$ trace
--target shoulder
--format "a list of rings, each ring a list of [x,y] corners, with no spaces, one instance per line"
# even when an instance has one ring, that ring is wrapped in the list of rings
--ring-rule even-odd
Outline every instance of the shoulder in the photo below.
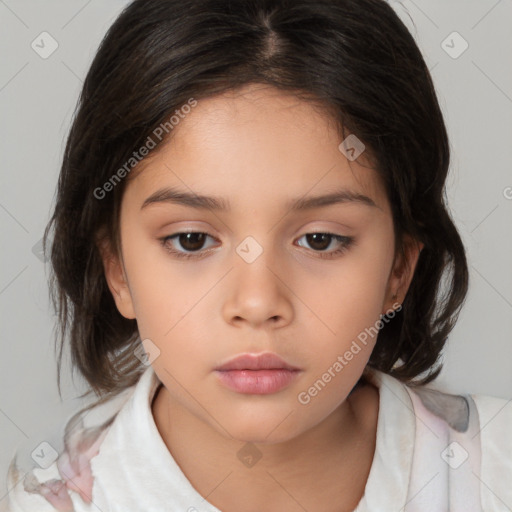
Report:
[[[12,459],[8,472],[7,479],[8,483],[7,512],[36,511],[42,512],[51,511],[59,511],[66,512],[88,510],[92,500],[92,490],[94,479],[91,469],[91,459],[97,455],[103,440],[107,434],[113,417],[101,426],[93,428],[84,428],[82,422],[67,425],[64,443],[64,448],[59,455],[49,443],[41,443],[32,455],[35,460],[40,459],[39,466],[24,470],[18,462],[18,454]]]
[[[398,498],[386,508],[404,503],[417,510],[460,510],[466,512],[488,510],[493,512],[512,511],[512,400],[477,394],[452,394],[429,385],[423,386],[408,384],[386,373],[373,370],[367,372],[367,377],[379,390],[380,396],[376,456],[369,481],[375,488],[369,487],[367,501],[371,500],[374,507],[381,503],[391,487]]]
[[[25,471],[20,467],[17,454],[12,460],[7,473],[7,488],[8,492],[3,501],[1,512],[29,512],[33,511],[48,512],[52,512],[64,510],[69,511],[74,510],[71,499],[61,479],[57,469],[56,463],[43,470],[33,469],[29,471]]]
[[[91,461],[99,452],[102,444],[128,395],[124,394],[99,406],[76,412],[65,424],[64,433],[60,432],[48,441],[44,441],[35,446],[24,445],[16,451],[8,469],[7,478],[7,494],[0,509],[6,512],[83,512],[97,509],[92,501],[93,487],[95,480],[91,467]]]
[[[486,510],[512,510],[512,401],[492,396],[476,394],[472,396],[478,412],[480,428],[481,456],[481,487],[483,499],[487,505]]]
[[[423,430],[423,425],[437,434],[438,438],[447,440],[439,444],[438,451],[446,444],[440,455],[446,464],[441,471],[445,471],[449,487],[454,487],[452,499],[462,504],[465,496],[472,496],[474,500],[480,502],[484,510],[503,511],[512,509],[512,401],[496,397],[478,394],[455,395],[424,387],[409,389],[416,413],[423,424],[418,428]],[[426,450],[433,448],[431,439]],[[421,436],[415,442],[422,442]],[[423,435],[423,441],[429,437]]]
[[[500,444],[502,447],[502,453],[512,455],[512,399],[505,399],[487,395],[473,394],[471,396],[475,403],[479,415],[482,441],[484,441],[488,444]]]
[[[483,453],[499,455],[499,459],[507,469],[512,469],[512,399],[505,399],[488,395],[476,394],[456,395],[423,387],[409,389],[411,393],[419,397],[415,404],[422,403],[419,407],[423,408],[444,421],[451,430],[476,438],[480,442],[480,446]]]

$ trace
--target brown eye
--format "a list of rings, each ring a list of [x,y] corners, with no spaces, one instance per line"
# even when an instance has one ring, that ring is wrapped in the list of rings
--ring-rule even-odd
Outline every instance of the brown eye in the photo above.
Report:
[[[316,233],[309,233],[300,238],[306,238],[307,244],[315,254],[316,251],[320,257],[329,258],[340,255],[347,250],[355,242],[353,237],[342,236],[331,233],[314,232]],[[327,251],[326,249],[330,247],[333,241],[335,242],[334,246],[334,250]],[[303,245],[299,243],[299,246],[303,247]]]
[[[182,233],[178,235],[178,239],[179,243],[185,250],[190,251],[195,251],[201,249],[204,243],[205,238],[206,238],[204,233],[194,232],[192,233]]]
[[[206,233],[200,232],[180,232],[160,239],[162,244],[167,251],[178,258],[187,258],[194,257],[199,258],[205,256],[207,251],[202,251],[208,238],[214,240],[214,238]]]
[[[307,242],[313,249],[322,251],[328,248],[331,242],[332,236],[326,233],[311,233],[306,235]]]

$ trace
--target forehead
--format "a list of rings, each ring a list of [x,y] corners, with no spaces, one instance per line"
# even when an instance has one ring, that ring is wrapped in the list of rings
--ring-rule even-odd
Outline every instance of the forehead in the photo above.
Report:
[[[200,100],[174,127],[169,137],[154,154],[140,164],[129,186],[134,185],[138,196],[146,195],[160,186],[179,186],[193,192],[222,196],[273,195],[300,196],[311,190],[312,194],[329,189],[338,189],[342,186],[371,196],[377,204],[384,206],[386,199],[380,176],[370,166],[363,153],[357,160],[349,161],[339,148],[342,139],[333,118],[315,104],[267,86],[252,85],[239,90]]]

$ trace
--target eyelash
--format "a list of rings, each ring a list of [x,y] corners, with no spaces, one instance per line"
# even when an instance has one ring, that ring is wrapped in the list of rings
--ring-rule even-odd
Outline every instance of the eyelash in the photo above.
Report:
[[[302,238],[305,236],[315,234],[322,234],[330,236],[342,244],[342,246],[334,251],[328,252],[311,249],[314,252],[319,254],[322,259],[331,259],[346,252],[354,243],[354,237],[338,235],[329,232],[319,231],[317,232],[306,233],[298,239]],[[180,259],[188,259],[192,258],[199,259],[207,255],[208,251],[199,252],[202,250],[186,253],[173,249],[168,243],[169,240],[176,238],[183,234],[204,234],[212,238],[208,233],[192,231],[187,231],[185,232],[179,232],[159,239],[162,245],[167,252]]]

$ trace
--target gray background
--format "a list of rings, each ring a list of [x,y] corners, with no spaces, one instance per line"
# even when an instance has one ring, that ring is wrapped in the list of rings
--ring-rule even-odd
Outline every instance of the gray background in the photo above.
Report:
[[[1,343],[0,378],[0,449],[1,499],[5,494],[5,473],[15,450],[22,445],[29,451],[54,434],[56,426],[82,403],[74,398],[86,389],[80,379],[71,380],[69,366],[64,367],[63,404],[58,396],[53,346],[55,317],[50,309],[46,281],[48,272],[36,251],[50,213],[67,131],[82,82],[101,38],[127,1],[123,0],[56,1],[0,0],[0,33],[2,64],[0,68],[0,118],[2,123],[1,154],[0,223],[2,231],[0,278]],[[448,128],[452,150],[452,165],[447,187],[450,208],[467,249],[470,268],[470,289],[465,307],[447,345],[444,370],[433,386],[453,392],[482,393],[512,399],[512,65],[511,0],[460,1],[407,0],[391,3],[415,37],[430,67]],[[30,46],[44,30],[58,42],[58,49],[45,60]],[[457,31],[470,47],[459,55],[464,41],[452,32]]]

